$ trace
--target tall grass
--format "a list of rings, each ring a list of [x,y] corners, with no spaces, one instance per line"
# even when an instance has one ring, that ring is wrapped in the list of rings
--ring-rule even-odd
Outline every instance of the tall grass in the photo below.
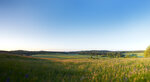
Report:
[[[54,62],[50,60],[46,60],[33,58],[29,58],[18,56],[12,56],[4,54],[1,54],[0,57],[0,82],[135,82],[140,81],[138,82],[144,81],[142,82],[150,81],[150,59],[148,58],[111,58],[89,59],[77,60],[65,62]],[[80,62],[73,62],[75,61],[82,61]],[[82,60],[86,60],[86,62],[84,61]]]

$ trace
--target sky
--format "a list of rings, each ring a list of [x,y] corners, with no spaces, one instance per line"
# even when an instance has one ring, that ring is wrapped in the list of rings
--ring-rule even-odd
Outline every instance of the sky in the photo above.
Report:
[[[0,50],[36,50],[59,51],[66,51],[89,50],[144,50],[150,43],[150,36],[149,38],[150,32],[150,0],[0,0]]]

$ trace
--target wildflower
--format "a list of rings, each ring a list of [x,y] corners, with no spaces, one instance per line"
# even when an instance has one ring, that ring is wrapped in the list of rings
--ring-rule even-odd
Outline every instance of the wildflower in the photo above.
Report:
[[[28,78],[30,76],[27,74],[26,73],[25,78]]]
[[[6,82],[9,82],[10,80],[10,78],[7,78]]]

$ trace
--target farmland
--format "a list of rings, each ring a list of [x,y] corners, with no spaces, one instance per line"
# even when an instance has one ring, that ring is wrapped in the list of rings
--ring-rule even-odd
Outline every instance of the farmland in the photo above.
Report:
[[[1,76],[0,82],[5,82],[3,81],[12,82],[28,82],[61,82],[59,81],[66,82],[100,82],[98,81],[106,82],[110,82],[110,81],[114,82],[118,81],[123,82],[144,81],[142,82],[149,81],[150,81],[150,59],[148,58],[107,58],[91,59],[88,56],[84,55],[58,55],[60,54],[51,55],[45,54],[47,55],[34,55],[34,57],[30,56],[21,56],[4,54],[0,54],[0,78]]]

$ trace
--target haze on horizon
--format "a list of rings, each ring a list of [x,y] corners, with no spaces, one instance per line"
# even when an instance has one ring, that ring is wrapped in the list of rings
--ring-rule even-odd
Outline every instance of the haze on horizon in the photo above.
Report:
[[[144,50],[150,43],[150,37],[149,39],[150,31],[150,0],[0,0],[0,50],[40,50],[63,51],[86,50]]]

